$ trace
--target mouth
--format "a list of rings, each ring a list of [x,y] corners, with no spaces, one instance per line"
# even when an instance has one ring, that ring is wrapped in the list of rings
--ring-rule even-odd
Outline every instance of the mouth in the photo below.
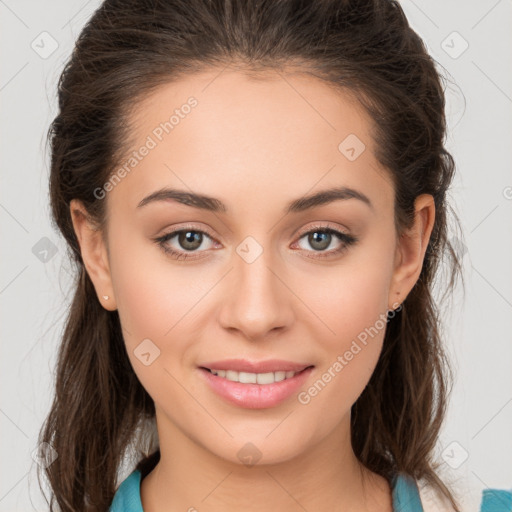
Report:
[[[298,392],[300,388],[304,385],[314,369],[314,365],[295,364],[288,362],[268,361],[260,363],[251,363],[231,360],[198,367],[200,376],[211,391],[232,405],[250,409],[261,409],[275,407],[285,401]],[[245,371],[256,366],[265,369],[258,371]]]

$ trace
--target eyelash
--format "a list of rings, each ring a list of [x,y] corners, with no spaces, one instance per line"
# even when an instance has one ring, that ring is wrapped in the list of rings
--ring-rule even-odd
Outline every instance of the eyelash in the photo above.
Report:
[[[312,258],[317,259],[329,258],[341,254],[351,246],[358,242],[358,238],[352,235],[347,234],[324,225],[314,226],[306,231],[299,234],[297,241],[312,233],[319,232],[335,235],[342,244],[338,249],[327,251],[306,251],[309,252],[315,252],[318,254]],[[165,253],[178,260],[197,259],[202,257],[198,257],[191,255],[198,251],[181,252],[170,248],[166,243],[175,236],[183,232],[188,232],[201,233],[207,236],[214,241],[214,238],[208,231],[196,229],[192,226],[184,226],[186,227],[171,231],[159,237],[153,239]]]

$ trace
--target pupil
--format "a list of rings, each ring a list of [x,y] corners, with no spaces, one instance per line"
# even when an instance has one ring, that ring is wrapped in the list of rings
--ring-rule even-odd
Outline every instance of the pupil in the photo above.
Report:
[[[180,245],[185,249],[191,250],[196,249],[201,245],[202,239],[202,234],[193,231],[181,232],[179,239]]]
[[[326,248],[329,246],[331,239],[331,234],[323,232],[315,232],[309,235],[309,241],[312,247],[317,250],[321,250]]]

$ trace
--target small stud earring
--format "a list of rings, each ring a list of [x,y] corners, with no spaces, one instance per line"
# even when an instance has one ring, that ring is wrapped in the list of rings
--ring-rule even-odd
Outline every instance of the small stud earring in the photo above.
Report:
[[[103,299],[108,300],[109,298],[109,296],[105,295],[103,295]]]

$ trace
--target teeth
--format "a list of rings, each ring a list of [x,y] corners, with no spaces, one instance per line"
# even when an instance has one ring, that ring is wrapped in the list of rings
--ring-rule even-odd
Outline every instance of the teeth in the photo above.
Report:
[[[240,372],[229,370],[216,370],[210,369],[211,373],[218,376],[234,382],[246,383],[269,384],[291,378],[298,372],[290,371],[282,371],[263,373],[258,373]]]

